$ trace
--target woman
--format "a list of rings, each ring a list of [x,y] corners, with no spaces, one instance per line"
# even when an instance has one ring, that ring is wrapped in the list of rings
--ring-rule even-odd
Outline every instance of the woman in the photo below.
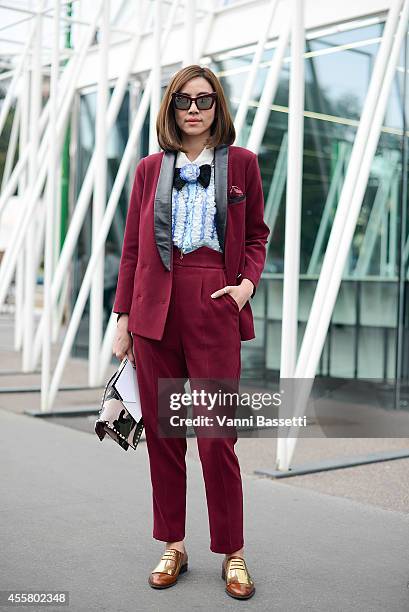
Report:
[[[263,219],[264,205],[261,178],[256,155],[242,147],[233,146],[235,132],[222,87],[211,69],[191,65],[180,70],[172,78],[164,94],[156,124],[161,152],[144,157],[137,165],[127,218],[114,307],[119,319],[112,352],[121,360],[126,357],[136,365],[150,466],[153,497],[153,538],[166,542],[164,554],[148,578],[152,588],[164,588],[176,584],[179,574],[187,570],[188,558],[184,544],[186,501],[186,437],[164,437],[158,435],[158,379],[216,379],[221,377],[238,381],[240,376],[240,341],[255,338],[253,320],[249,299],[254,296],[265,261],[265,245],[270,231]],[[228,594],[241,600],[254,596],[255,588],[244,559],[243,504],[240,468],[234,448],[237,437],[208,437],[197,435],[197,442],[205,483],[212,552],[223,553],[222,574]]]

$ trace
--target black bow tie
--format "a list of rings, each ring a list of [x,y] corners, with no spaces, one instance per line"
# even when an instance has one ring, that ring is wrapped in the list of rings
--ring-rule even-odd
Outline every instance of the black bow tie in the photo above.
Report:
[[[210,182],[211,172],[211,164],[204,164],[199,166],[200,170],[199,176],[197,177],[197,181],[201,183],[203,187],[207,188]],[[176,167],[174,170],[174,176],[173,185],[178,191],[183,188],[184,184],[188,182],[180,176],[180,172],[181,168]]]

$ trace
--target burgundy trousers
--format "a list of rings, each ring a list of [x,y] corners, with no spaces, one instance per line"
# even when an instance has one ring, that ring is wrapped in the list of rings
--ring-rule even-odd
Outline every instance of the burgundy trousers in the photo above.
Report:
[[[211,294],[227,284],[223,254],[207,247],[202,247],[180,257],[180,250],[173,246],[173,274],[171,299],[163,337],[159,341],[133,334],[133,344],[150,467],[153,499],[153,538],[162,541],[182,541],[185,535],[186,499],[186,468],[185,459],[187,444],[185,437],[165,437],[157,433],[158,403],[158,378],[195,379],[234,379],[239,381],[241,368],[241,341],[239,331],[239,309],[234,299],[228,294],[212,299]],[[232,553],[244,546],[243,529],[243,499],[240,467],[234,448],[237,438],[237,433],[228,437],[195,435],[205,484],[210,534],[210,550],[217,553]]]

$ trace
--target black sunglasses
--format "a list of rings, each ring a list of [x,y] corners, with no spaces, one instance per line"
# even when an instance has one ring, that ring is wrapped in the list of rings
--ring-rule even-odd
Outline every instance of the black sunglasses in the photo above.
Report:
[[[216,92],[212,92],[207,94],[202,94],[196,97],[192,97],[187,94],[174,92],[172,95],[173,103],[176,109],[181,110],[189,110],[193,101],[195,101],[196,105],[199,110],[209,110],[213,105],[215,101],[217,96]]]

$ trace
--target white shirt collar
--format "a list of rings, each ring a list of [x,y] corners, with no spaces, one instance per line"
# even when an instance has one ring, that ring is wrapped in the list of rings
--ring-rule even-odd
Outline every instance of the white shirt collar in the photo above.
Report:
[[[211,148],[204,147],[201,152],[195,160],[191,161],[184,152],[180,151],[178,152],[176,160],[175,167],[180,167],[188,163],[194,163],[200,166],[204,164],[211,164],[213,160],[214,151],[214,147],[209,147]]]

